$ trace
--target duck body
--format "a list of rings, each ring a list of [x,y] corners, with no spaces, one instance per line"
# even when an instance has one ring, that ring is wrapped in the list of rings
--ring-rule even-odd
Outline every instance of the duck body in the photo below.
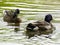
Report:
[[[6,10],[4,11],[4,15],[3,19],[5,22],[12,23],[20,23],[22,21],[20,20],[22,19],[18,18],[19,10],[17,8],[15,11],[11,10]],[[17,10],[18,10],[18,11],[17,12]]]
[[[38,22],[29,23],[27,27],[26,28],[26,34],[28,37],[28,38],[32,37],[36,35],[48,35],[52,33],[53,33],[54,28],[52,24],[48,23],[49,22],[41,21],[42,22],[36,21]]]
[[[32,23],[30,23],[27,25],[27,27],[26,27],[26,34],[28,36],[28,38],[35,36],[35,35],[49,35],[49,34],[52,34],[55,29],[51,22],[50,22],[52,19],[48,19],[48,18],[51,18],[50,16],[52,15],[48,15],[48,16],[46,15],[45,18],[46,20],[45,21],[36,21],[36,22],[32,22]],[[46,16],[47,16],[47,17]],[[46,18],[47,18],[47,19]],[[50,21],[49,20],[50,20]]]

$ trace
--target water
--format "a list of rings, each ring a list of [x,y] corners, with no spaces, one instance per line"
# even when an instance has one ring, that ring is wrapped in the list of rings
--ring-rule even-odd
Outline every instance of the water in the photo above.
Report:
[[[48,1],[44,0],[0,0],[0,44],[5,45],[5,44],[8,45],[60,45],[60,29],[59,31],[60,27],[60,22],[59,24],[60,20],[60,0],[46,0]],[[52,14],[54,21],[53,19],[53,24],[56,28],[56,29],[52,35],[51,37],[52,39],[47,38],[39,36],[35,37],[30,38],[32,39],[27,39],[27,37],[25,35],[25,29],[26,25],[30,22],[33,22],[37,20],[43,20],[43,19],[46,14]],[[7,10],[12,9],[16,9],[16,8],[20,9],[20,13],[19,16],[22,20],[21,26],[20,27],[18,26],[19,27],[12,26],[8,26],[8,24],[7,23],[3,21],[3,10],[9,9]],[[16,33],[15,30],[19,30],[21,30]]]

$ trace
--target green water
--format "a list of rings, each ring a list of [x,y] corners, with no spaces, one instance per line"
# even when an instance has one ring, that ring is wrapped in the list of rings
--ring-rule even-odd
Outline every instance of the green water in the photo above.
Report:
[[[60,34],[59,29],[60,28],[60,0],[0,0],[0,42],[18,43],[17,44],[23,44],[23,45],[60,45],[60,41],[59,40],[60,40],[60,35],[59,34]],[[32,22],[37,20],[43,20],[45,15],[47,15],[47,14],[52,14],[53,18],[54,19],[52,23],[55,25],[55,27],[57,27],[56,32],[57,34],[53,36],[54,38],[51,41],[50,39],[42,38],[40,39],[40,37],[38,38],[37,37],[34,37],[34,39],[27,39],[24,33],[25,33],[25,28],[27,24],[30,22]],[[21,26],[16,29],[16,27],[15,26],[7,26],[7,23],[3,21],[3,10],[17,9],[17,8],[20,9],[20,14],[19,14],[19,18],[21,18],[22,20]],[[18,31],[16,34],[15,30],[20,30],[20,31]],[[54,36],[55,36],[55,37]],[[42,40],[43,40],[43,41]]]

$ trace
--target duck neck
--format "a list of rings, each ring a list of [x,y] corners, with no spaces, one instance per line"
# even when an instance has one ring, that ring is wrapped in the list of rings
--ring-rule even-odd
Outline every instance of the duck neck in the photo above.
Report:
[[[49,23],[52,21],[48,21],[44,20]]]
[[[13,18],[17,18],[17,13],[14,13],[14,14]]]

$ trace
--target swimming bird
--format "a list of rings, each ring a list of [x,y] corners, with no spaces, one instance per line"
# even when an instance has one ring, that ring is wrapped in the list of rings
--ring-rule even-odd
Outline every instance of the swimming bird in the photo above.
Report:
[[[42,34],[47,35],[48,35],[52,33],[53,33],[54,27],[51,22],[53,19],[52,15],[50,14],[49,14],[45,16],[44,21],[39,21],[33,22],[28,24],[26,28],[26,34],[28,37],[28,38],[32,37],[36,35],[44,35]]]
[[[20,13],[19,9],[15,9],[15,11],[11,10],[5,10],[3,14],[3,20],[8,23],[21,23],[21,19],[19,18],[18,17],[19,12]]]

